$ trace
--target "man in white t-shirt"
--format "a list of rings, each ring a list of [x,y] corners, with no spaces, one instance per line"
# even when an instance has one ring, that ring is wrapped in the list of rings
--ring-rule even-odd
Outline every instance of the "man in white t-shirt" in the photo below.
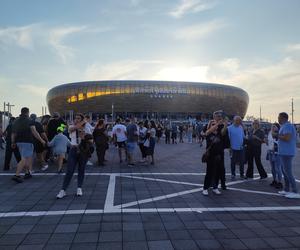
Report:
[[[126,126],[122,124],[121,123],[120,119],[117,119],[116,124],[113,128],[112,131],[112,135],[116,144],[117,144],[118,148],[120,163],[122,163],[122,149],[124,149],[126,157],[127,155],[126,145],[127,137]]]

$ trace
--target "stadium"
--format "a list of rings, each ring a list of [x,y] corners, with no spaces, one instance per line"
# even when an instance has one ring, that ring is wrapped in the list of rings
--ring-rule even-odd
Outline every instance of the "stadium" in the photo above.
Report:
[[[92,81],[63,84],[50,89],[47,95],[47,101],[50,113],[58,112],[62,115],[68,116],[68,114],[79,112],[84,113],[89,113],[93,115],[110,117],[113,116],[134,116],[140,118],[144,118],[148,117],[158,119],[164,118],[177,119],[183,119],[192,116],[210,116],[213,111],[222,109],[229,117],[236,115],[245,116],[249,101],[249,97],[246,91],[239,88],[227,85],[195,82],[157,81]]]

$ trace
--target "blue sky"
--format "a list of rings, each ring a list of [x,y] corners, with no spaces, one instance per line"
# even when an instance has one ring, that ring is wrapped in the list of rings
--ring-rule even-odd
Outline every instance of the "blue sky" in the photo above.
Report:
[[[134,79],[179,80],[224,83],[243,88],[249,93],[250,99],[248,114],[258,116],[261,104],[263,117],[275,120],[279,111],[286,111],[290,113],[290,104],[292,96],[295,102],[296,120],[300,123],[300,1],[296,0],[279,1],[275,0],[122,0],[55,0],[51,1],[27,0],[0,0],[0,103],[8,101],[16,105],[12,110],[16,116],[22,106],[28,106],[34,113],[41,114],[42,106],[46,105],[45,97],[48,89],[62,83],[89,80]]]

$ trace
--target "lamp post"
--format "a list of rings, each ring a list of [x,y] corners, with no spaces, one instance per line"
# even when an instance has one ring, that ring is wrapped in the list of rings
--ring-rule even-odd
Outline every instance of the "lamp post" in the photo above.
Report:
[[[112,102],[112,124],[114,120],[114,104]]]
[[[295,109],[294,111],[294,106],[293,97],[292,99],[291,108],[292,108],[291,112],[292,110],[291,114],[291,118],[292,120],[291,119],[293,125],[294,123],[294,113]]]

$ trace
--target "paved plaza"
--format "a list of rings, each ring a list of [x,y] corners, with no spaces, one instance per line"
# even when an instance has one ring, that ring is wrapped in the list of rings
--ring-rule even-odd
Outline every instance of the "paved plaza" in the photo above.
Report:
[[[57,174],[53,165],[45,172],[36,171],[33,178],[17,185],[10,179],[14,171],[2,172],[2,164],[0,176],[0,249],[129,249],[140,250],[149,249],[300,249],[300,200],[292,200],[279,196],[276,189],[270,186],[271,178],[261,181],[256,173],[254,180],[232,179],[227,174],[227,183],[228,189],[219,196],[210,193],[207,198],[201,194],[206,166],[200,161],[203,150],[198,144],[190,144],[166,145],[162,143],[156,146],[156,164],[147,166],[138,163],[133,167],[128,167],[125,163],[119,164],[117,149],[111,145],[106,158],[108,159],[106,167],[87,166],[85,181],[83,187],[84,196],[75,197],[77,179],[74,177],[64,199],[58,201],[55,196],[61,188],[63,176]],[[294,168],[299,186],[300,172],[300,153],[299,148]],[[265,148],[262,160],[266,169],[270,173],[269,163],[265,161]],[[229,153],[226,151],[226,170],[229,175]],[[2,150],[0,156],[2,163],[4,155]],[[136,157],[140,160],[138,151]],[[95,156],[91,161],[96,162]]]

